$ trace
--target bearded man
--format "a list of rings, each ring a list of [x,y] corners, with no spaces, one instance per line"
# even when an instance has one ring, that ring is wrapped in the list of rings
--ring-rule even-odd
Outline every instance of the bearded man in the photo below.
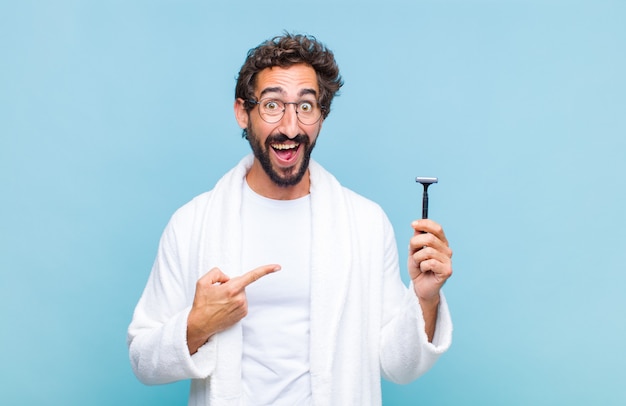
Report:
[[[234,114],[253,151],[223,177],[212,190],[193,199],[173,215],[161,238],[155,263],[128,330],[130,360],[136,376],[145,384],[161,384],[191,378],[189,405],[381,405],[381,377],[401,384],[412,381],[428,370],[451,344],[452,324],[441,288],[452,273],[452,253],[441,225],[425,218],[412,222],[407,263],[411,283],[407,288],[401,280],[395,237],[387,216],[378,205],[349,190],[310,157],[342,80],[332,52],[311,36],[286,34],[266,41],[249,52],[237,78]]]

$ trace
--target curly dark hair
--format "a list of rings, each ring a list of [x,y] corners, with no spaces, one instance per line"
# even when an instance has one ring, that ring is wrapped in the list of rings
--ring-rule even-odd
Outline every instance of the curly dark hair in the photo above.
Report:
[[[299,64],[305,64],[311,66],[316,73],[320,90],[319,103],[324,107],[323,112],[324,119],[330,112],[331,102],[343,84],[333,53],[323,44],[318,41],[313,36],[296,34],[284,33],[284,35],[275,37],[262,43],[248,52],[247,57],[239,72],[234,96],[245,101],[253,99],[257,74],[264,69],[275,66],[284,68]],[[255,104],[245,103],[246,109],[251,110]]]

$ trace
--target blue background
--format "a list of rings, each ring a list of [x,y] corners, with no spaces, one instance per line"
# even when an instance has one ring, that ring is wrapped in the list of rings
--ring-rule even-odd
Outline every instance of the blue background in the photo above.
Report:
[[[414,176],[438,176],[440,183],[430,188],[431,216],[443,224],[454,249],[455,274],[445,287],[455,323],[453,347],[425,377],[406,386],[383,383],[385,405],[611,405],[626,404],[626,275],[626,240],[624,206],[626,191],[626,1],[398,1],[309,2],[73,1],[0,1],[0,405],[186,405],[188,382],[146,388],[133,377],[127,357],[126,328],[149,273],[161,231],[175,209],[207,189],[249,150],[232,115],[235,77],[248,49],[285,30],[315,35],[335,52],[346,83],[325,125],[314,156],[347,186],[383,205],[394,225],[402,258],[405,254],[410,221],[420,215],[421,189]]]

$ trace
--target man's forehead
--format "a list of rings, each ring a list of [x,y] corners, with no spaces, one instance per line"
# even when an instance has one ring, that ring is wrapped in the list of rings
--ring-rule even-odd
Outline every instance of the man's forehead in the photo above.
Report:
[[[301,64],[288,67],[271,67],[263,69],[258,73],[256,83],[256,91],[262,95],[264,94],[275,93],[283,95],[294,94],[301,96],[308,94],[312,94],[316,96],[319,92],[318,82],[316,73],[314,69],[307,65]]]

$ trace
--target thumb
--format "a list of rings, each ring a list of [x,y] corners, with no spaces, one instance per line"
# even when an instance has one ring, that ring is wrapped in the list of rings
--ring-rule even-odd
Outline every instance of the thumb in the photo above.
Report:
[[[202,282],[207,282],[210,284],[220,283],[224,283],[230,280],[230,277],[222,272],[219,268],[216,267],[211,269],[211,270],[201,277],[201,280],[205,280]]]

